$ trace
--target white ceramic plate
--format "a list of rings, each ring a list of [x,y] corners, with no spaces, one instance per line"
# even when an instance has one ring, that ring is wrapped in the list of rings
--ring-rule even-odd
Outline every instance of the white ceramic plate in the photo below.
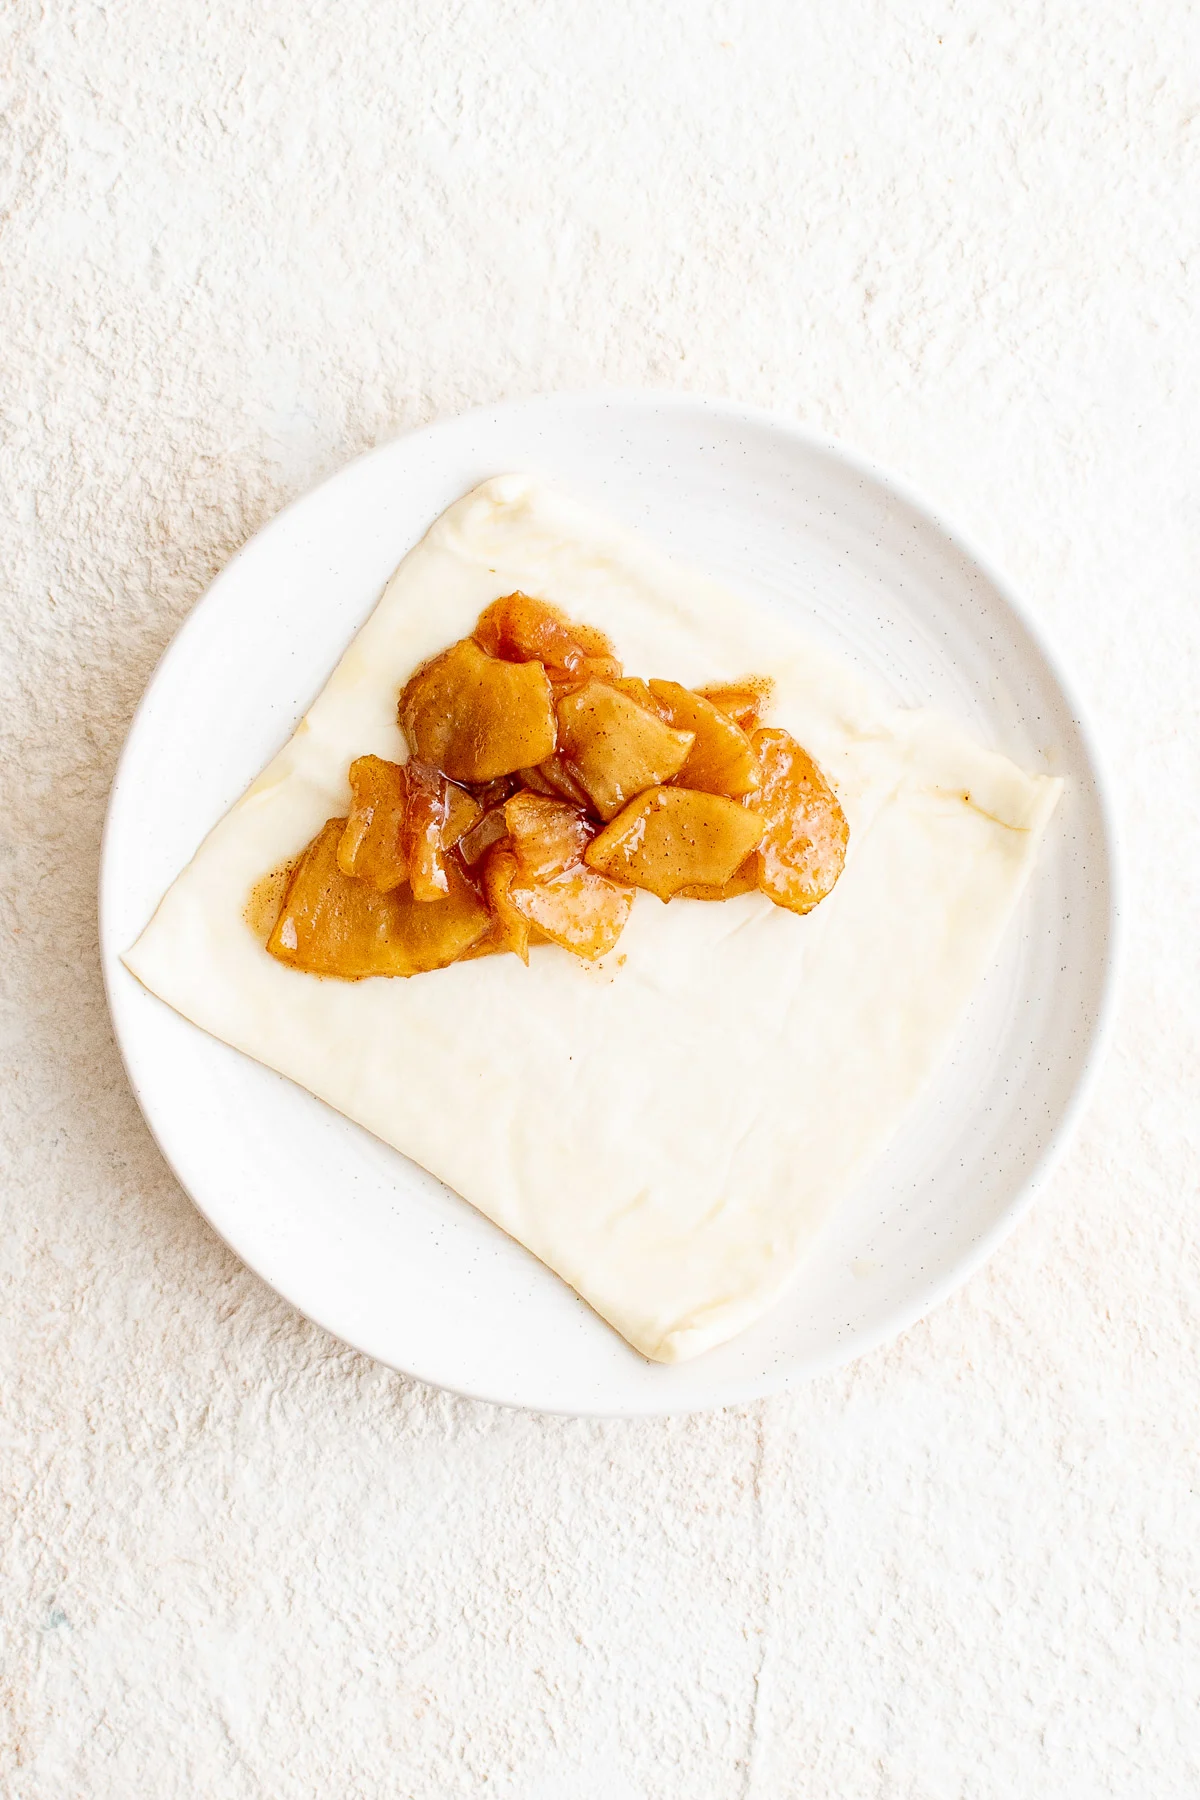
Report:
[[[1109,1004],[1117,914],[1112,833],[1094,751],[1056,662],[998,576],[895,480],[849,452],[773,416],[689,397],[553,397],[485,410],[414,433],[359,460],[279,516],[241,551],[194,610],[160,664],[136,716],[113,786],[101,868],[101,945],[112,1014],[135,1094],[168,1161],[214,1229],[275,1289],[336,1335],[392,1366],[470,1396],[564,1413],[648,1413],[717,1406],[754,1397],[849,1359],[911,1324],[969,1274],[1014,1222],[1077,1111]],[[517,468],[545,474],[746,595],[789,613],[851,661],[883,678],[901,703],[937,705],[1024,766],[1064,774],[1068,785],[1020,913],[936,1080],[870,1177],[837,1212],[795,1286],[768,1319],[727,1346],[677,1368],[647,1364],[539,1263],[433,1178],[287,1081],[207,1036],[143,990],[118,961],[203,837],[291,732],[402,557],[449,502],[485,477]]]

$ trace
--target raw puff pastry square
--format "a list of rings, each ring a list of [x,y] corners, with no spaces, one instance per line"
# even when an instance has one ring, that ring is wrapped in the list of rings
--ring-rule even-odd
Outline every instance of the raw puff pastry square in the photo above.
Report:
[[[499,476],[456,502],[406,558],[293,737],[203,843],[124,960],[144,985],[202,1028],[293,1079],[449,1184],[558,1273],[641,1353],[666,1363],[693,1356],[743,1330],[778,1300],[830,1206],[883,1147],[942,1054],[1017,902],[1061,785],[976,746],[957,726],[929,712],[901,710],[780,620],[671,562],[629,533],[526,477]],[[608,632],[629,672],[696,685],[762,673],[777,684],[768,722],[789,728],[833,781],[850,824],[850,858],[834,894],[803,919],[754,894],[719,904],[639,896],[616,952],[592,966],[551,945],[533,949],[528,969],[512,956],[489,957],[412,978],[343,983],[294,972],[271,959],[244,919],[250,888],[349,806],[348,763],[366,752],[402,761],[396,694],[416,665],[470,631],[484,605],[519,587]]]

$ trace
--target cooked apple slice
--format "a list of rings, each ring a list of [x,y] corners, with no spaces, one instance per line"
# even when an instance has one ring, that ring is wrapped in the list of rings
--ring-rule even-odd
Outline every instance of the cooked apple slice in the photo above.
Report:
[[[584,852],[596,829],[578,809],[563,801],[526,792],[514,796],[506,802],[504,811],[507,828],[522,880],[537,882],[549,881],[571,865],[581,863]]]
[[[689,886],[720,886],[729,881],[755,848],[763,831],[763,819],[735,800],[689,789],[657,786],[633,799],[590,845],[584,858],[589,866],[613,878],[634,883],[666,901]]]
[[[522,779],[536,792],[542,792],[550,796],[564,798],[581,810],[594,811],[592,802],[577,776],[564,757],[556,753],[536,769],[522,771]]]
[[[739,797],[757,786],[757,767],[747,735],[732,716],[699,693],[676,682],[625,676],[609,684],[659,717],[675,729],[693,732],[696,741],[676,779],[678,785]]]
[[[432,812],[440,806],[444,816],[428,852],[431,867],[436,850],[452,847],[479,817],[480,808],[470,794],[431,771],[426,777],[415,773],[423,766],[413,762],[402,766],[371,755],[358,758],[349,766],[352,805],[338,850],[338,863],[343,873],[364,881],[383,893],[409,879],[412,844],[422,831],[432,833]],[[415,788],[424,796],[414,814],[409,798]],[[431,776],[436,776],[441,785],[437,793],[430,793]],[[444,896],[444,886],[424,895],[430,899]]]
[[[561,797],[558,790],[549,782],[540,768],[532,768],[519,771],[519,778],[524,788],[538,795],[552,799],[557,799]]]
[[[747,677],[740,681],[702,687],[694,691],[714,705],[748,733],[757,729],[769,704],[774,683],[767,677]]]
[[[463,788],[452,782],[446,780],[447,813],[441,836],[442,849],[448,849],[456,845],[480,818],[483,810],[481,804]]]
[[[744,862],[726,882],[718,884],[689,884],[678,890],[678,896],[708,901],[724,901],[757,890],[759,885],[758,855],[756,851],[750,854]]]
[[[609,681],[609,685],[644,707],[648,711],[655,713],[667,723],[672,723],[656,703],[649,683],[641,677],[623,676]]]
[[[444,898],[449,891],[441,843],[448,816],[448,784],[441,771],[413,757],[404,767],[406,804],[401,832],[401,845],[408,867],[408,877],[414,900],[432,902]]]
[[[530,930],[529,916],[514,901],[514,885],[520,876],[516,857],[507,845],[499,845],[490,852],[484,865],[483,876],[485,890],[492,917],[488,947],[498,952],[512,951],[527,965]]]
[[[402,841],[406,803],[404,766],[368,754],[353,761],[348,769],[353,801],[344,831],[337,848],[337,862],[343,874],[365,882],[380,892],[386,892],[408,879],[408,861]]]
[[[750,739],[738,724],[710,701],[673,681],[653,680],[648,684],[651,696],[662,716],[676,729],[693,733],[694,744],[676,778],[678,785],[735,798],[752,792],[759,784],[759,772]]]
[[[634,896],[632,888],[578,864],[545,881],[515,880],[510,891],[511,902],[545,938],[582,958],[593,960],[610,952],[618,940],[629,917]]]
[[[354,980],[376,975],[407,976],[448,966],[485,936],[490,926],[490,913],[452,862],[447,862],[448,894],[435,902],[417,902],[406,885],[382,892],[342,872],[336,855],[347,820],[331,819],[309,845],[297,865],[266,948],[280,961],[305,972]]]
[[[754,802],[765,823],[758,854],[760,888],[777,904],[801,914],[811,911],[833,889],[844,865],[849,828],[837,798],[815,763],[787,731],[766,727],[756,731],[752,739],[762,778]]]
[[[552,681],[565,676],[571,679],[604,678],[622,673],[611,642],[600,630],[573,622],[560,609],[518,591],[496,601],[479,616],[473,635],[478,644],[492,656],[516,662],[541,661]]]
[[[503,803],[486,809],[459,841],[458,850],[465,864],[471,867],[478,864],[486,852],[508,835]]]
[[[749,739],[734,718],[698,693],[672,681],[622,677],[609,684],[659,717],[674,729],[692,732],[696,740],[676,779],[677,785],[738,797],[753,790],[758,784],[757,766]]]
[[[560,751],[602,818],[611,821],[633,796],[678,774],[695,740],[691,731],[677,731],[637,701],[603,682],[589,682],[582,690],[558,702]]]
[[[434,765],[455,781],[483,784],[544,760],[555,751],[556,727],[549,680],[539,661],[507,662],[488,655],[473,639],[463,639],[419,669],[401,692],[398,717],[415,757]]]

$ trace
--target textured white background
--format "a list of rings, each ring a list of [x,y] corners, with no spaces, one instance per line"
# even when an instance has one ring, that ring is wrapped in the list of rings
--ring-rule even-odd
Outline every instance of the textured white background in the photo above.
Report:
[[[970,3],[493,0],[18,2],[6,15],[0,258],[4,1072],[1,1790],[7,1797],[500,1796],[516,1800],[857,1800],[861,1797],[1192,1796],[1200,1787],[1197,1141],[1200,617],[1200,14],[1189,4]],[[576,1423],[501,1413],[419,1388],[327,1340],[232,1260],[171,1181],[126,1090],[97,975],[93,894],[105,792],[137,696],[176,625],[232,551],[282,504],[360,449],[479,400],[606,383],[702,389],[782,409],[893,463],[973,531],[1017,581],[1079,672],[1120,774],[1132,869],[1130,966],[1115,1048],[1073,1152],[1031,1216],[983,1274],[900,1343],[787,1399],[682,1422]]]

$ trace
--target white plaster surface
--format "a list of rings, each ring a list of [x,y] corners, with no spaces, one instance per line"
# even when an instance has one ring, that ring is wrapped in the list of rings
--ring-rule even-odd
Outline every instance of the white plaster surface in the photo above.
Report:
[[[3,926],[0,1792],[22,1799],[300,1796],[534,1800],[979,1800],[993,1796],[1190,1796],[1200,1791],[1199,1088],[1200,672],[1200,14],[1189,4],[970,3],[489,0],[15,2],[0,74],[0,513]],[[383,1371],[313,1329],[228,1255],[171,1180],[125,1086],[97,975],[93,893],[106,788],[138,694],[178,622],[233,550],[284,502],[363,447],[478,400],[608,384],[703,389],[782,409],[893,463],[975,533],[1026,594],[1093,700],[1118,776],[1130,850],[1129,972],[1113,1052],[1075,1146],[1032,1214],[984,1272],[903,1341],[801,1392],[740,1411],[669,1422],[571,1423],[462,1404]]]

